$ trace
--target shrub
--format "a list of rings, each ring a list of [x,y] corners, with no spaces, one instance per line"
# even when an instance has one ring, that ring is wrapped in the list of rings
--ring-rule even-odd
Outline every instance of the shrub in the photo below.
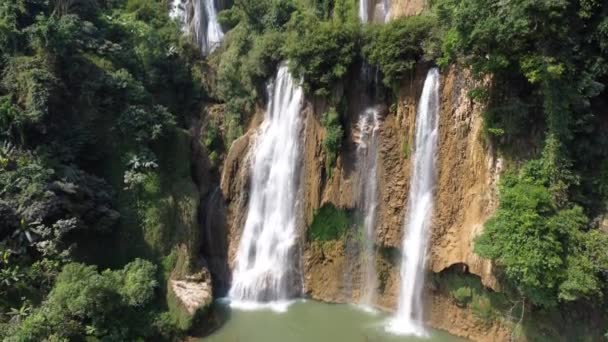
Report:
[[[472,301],[470,307],[472,312],[475,317],[487,325],[491,324],[496,318],[496,314],[491,302],[490,299],[484,296],[475,296]]]
[[[204,133],[202,134],[201,138],[205,147],[210,151],[214,150],[219,142],[220,134],[218,125],[214,122],[209,122]]]
[[[466,286],[464,286],[451,291],[450,293],[451,295],[459,305],[464,305],[468,304],[471,300],[473,296],[473,292],[471,288]]]
[[[340,21],[321,21],[314,16],[306,15],[301,15],[290,23],[292,29],[285,43],[284,52],[289,62],[289,67],[294,76],[302,79],[305,91],[321,96],[328,96],[334,85],[346,74],[356,55],[355,46],[358,33],[358,26],[354,24]]]
[[[41,57],[20,56],[9,59],[6,68],[3,72],[2,86],[9,91],[14,94],[13,98],[16,104],[21,110],[11,115],[17,124],[38,124],[48,116],[53,95],[56,95],[58,85],[58,81],[47,62]]]
[[[255,33],[259,33],[269,29],[281,29],[289,20],[292,14],[296,9],[296,3],[292,0],[242,0],[234,2],[236,3],[229,9],[222,11],[219,18],[222,25],[232,29],[240,23],[250,28]]]
[[[148,317],[141,314],[149,309],[157,284],[155,277],[156,266],[145,260],[137,259],[121,270],[98,272],[96,267],[74,263],[66,265],[58,276],[54,287],[45,303],[28,317],[11,334],[7,341],[37,341],[52,336],[58,339],[79,339],[92,338],[130,340],[148,335],[150,331]]]
[[[228,146],[242,134],[242,123],[253,110],[255,103],[264,92],[264,85],[267,80],[274,72],[275,67],[282,58],[280,51],[285,37],[281,32],[271,31],[260,33],[254,33],[248,26],[239,25],[226,36],[223,49],[220,54],[213,56],[211,62],[217,66],[217,84],[214,95],[226,103],[226,108],[224,121],[225,133],[225,145]]]
[[[2,283],[9,282],[11,286],[1,288],[0,312],[37,305],[17,321],[0,314],[0,323],[3,339],[24,341],[35,340],[154,340],[151,316],[156,316],[162,303],[152,303],[156,291],[155,266],[147,262],[134,262],[121,271],[98,272],[96,268],[70,262],[75,259],[119,267],[141,255],[161,256],[163,251],[143,239],[171,246],[186,226],[196,226],[194,220],[185,222],[180,216],[184,211],[194,212],[198,195],[194,189],[185,209],[175,179],[191,181],[189,139],[182,154],[163,159],[163,149],[169,146],[177,125],[189,125],[191,116],[198,114],[201,88],[194,80],[191,71],[202,64],[195,49],[180,37],[181,33],[167,13],[166,2],[141,0],[117,1],[0,1],[0,217],[0,244]],[[162,223],[169,216],[174,224],[162,234],[151,232]],[[146,150],[151,157],[125,163],[130,155],[141,155]]]
[[[341,147],[344,133],[338,112],[332,107],[322,115],[321,121],[326,133],[323,143],[323,147],[326,154],[326,170],[331,170],[335,164],[336,159]]]
[[[123,112],[118,120],[118,129],[128,138],[133,139],[139,143],[148,143],[156,140],[168,131],[175,127],[175,121],[173,116],[163,105],[156,105],[149,109],[142,106],[130,106]]]
[[[408,73],[412,71],[416,63],[421,60],[424,54],[423,46],[425,41],[431,38],[431,32],[435,24],[435,20],[428,15],[407,17],[394,20],[387,24],[383,25],[372,25],[365,31],[364,36],[363,53],[366,59],[373,65],[377,66],[382,73],[383,77],[383,83],[387,86],[392,87],[396,87],[399,83]]]
[[[577,206],[561,209],[557,204],[557,198],[547,186],[547,180],[552,174],[552,165],[543,161],[531,161],[523,167],[517,175],[507,175],[502,180],[500,188],[500,205],[493,218],[487,221],[485,231],[475,240],[475,252],[482,256],[494,260],[502,269],[507,280],[524,295],[537,305],[554,306],[560,301],[570,301],[596,294],[601,290],[599,276],[603,269],[603,262],[594,257],[596,248],[586,237],[582,230],[588,223],[581,207]]]
[[[333,204],[329,203],[324,205],[316,211],[312,223],[308,229],[308,236],[309,240],[327,241],[340,239],[346,232],[350,224],[349,218],[347,213],[345,210],[336,208]]]

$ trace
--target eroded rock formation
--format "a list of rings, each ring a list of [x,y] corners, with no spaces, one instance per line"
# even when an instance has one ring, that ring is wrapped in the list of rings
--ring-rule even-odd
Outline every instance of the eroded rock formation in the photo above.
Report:
[[[451,67],[442,81],[441,111],[438,164],[439,168],[432,237],[429,268],[434,272],[439,272],[459,262],[468,265],[470,272],[479,276],[485,286],[496,288],[496,280],[492,274],[491,265],[488,260],[483,260],[473,253],[473,240],[481,231],[485,222],[497,208],[497,183],[502,164],[501,159],[497,157],[493,148],[484,138],[482,130],[483,121],[482,114],[482,107],[469,98],[468,92],[477,85],[467,72]]]

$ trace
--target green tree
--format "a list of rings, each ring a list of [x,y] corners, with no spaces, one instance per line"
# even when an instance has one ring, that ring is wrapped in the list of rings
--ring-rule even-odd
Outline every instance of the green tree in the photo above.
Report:
[[[321,122],[325,130],[325,136],[322,143],[326,156],[326,168],[330,173],[333,166],[334,166],[343,141],[344,132],[339,114],[334,107],[332,107],[322,115]]]
[[[156,266],[147,261],[138,259],[127,265],[123,270],[98,272],[96,267],[73,263],[66,265],[58,276],[54,287],[45,303],[38,308],[10,333],[7,341],[39,341],[51,336],[60,339],[83,339],[87,337],[105,338],[115,340],[131,340],[148,336],[151,328],[146,326],[148,317],[145,310],[148,310],[158,284],[156,280]]]
[[[413,70],[416,63],[422,60],[424,53],[424,45],[433,37],[431,34],[436,23],[434,17],[427,15],[422,16],[406,17],[394,20],[385,25],[372,25],[366,28],[364,36],[364,43],[362,48],[363,54],[370,64],[377,66],[382,73],[383,77],[383,82],[386,86],[393,87],[397,87],[399,83],[407,74]]]
[[[328,96],[333,87],[342,79],[349,69],[356,56],[355,46],[358,34],[358,26],[350,22],[345,22],[337,20],[322,21],[314,16],[307,14],[301,14],[292,20],[290,24],[292,28],[285,43],[284,52],[289,62],[289,67],[294,76],[302,79],[304,89],[308,92],[322,96]]]
[[[506,280],[534,303],[545,306],[554,306],[560,301],[570,301],[598,294],[601,289],[600,280],[604,260],[596,255],[597,245],[590,244],[583,232],[588,222],[580,206],[563,209],[559,208],[546,182],[539,178],[533,161],[528,166],[523,168],[517,175],[508,175],[501,181],[500,192],[500,204],[496,213],[486,224],[486,229],[475,241],[475,252],[483,257],[491,259],[503,270]],[[598,231],[592,234],[597,237]]]

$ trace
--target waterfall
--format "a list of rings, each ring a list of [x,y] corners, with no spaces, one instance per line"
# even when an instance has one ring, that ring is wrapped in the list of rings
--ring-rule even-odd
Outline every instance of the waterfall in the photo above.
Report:
[[[390,0],[380,0],[380,3],[376,4],[376,0],[359,0],[359,18],[362,23],[366,23],[371,22],[375,20],[383,23],[387,22],[390,16]]]
[[[171,4],[171,8],[169,14],[170,17],[179,21],[181,26],[182,26],[183,28],[184,24],[183,18],[185,18],[185,16],[186,10],[184,6],[185,6],[182,0],[172,0]]]
[[[422,336],[426,335],[423,323],[422,289],[424,280],[424,264],[433,204],[433,193],[436,175],[436,154],[438,130],[439,100],[439,71],[434,68],[428,71],[416,116],[415,149],[414,151],[407,217],[404,235],[402,261],[400,274],[401,278],[400,294],[397,314],[390,324],[389,330],[398,333]]]
[[[366,24],[369,20],[369,4],[370,0],[359,0],[359,17],[361,22]]]
[[[390,0],[382,0],[382,22],[384,23],[388,22],[391,16],[390,9]]]
[[[210,53],[218,47],[221,42],[223,38],[223,33],[218,21],[217,16],[217,12],[215,6],[214,0],[204,0],[205,8],[207,15],[207,27],[205,44],[202,50]]]
[[[298,185],[300,162],[300,135],[302,124],[300,115],[303,99],[303,91],[289,73],[284,62],[279,68],[276,79],[269,87],[269,104],[253,150],[251,188],[247,217],[237,254],[229,296],[234,305],[246,308],[261,302],[281,303],[300,294],[301,288],[301,279],[299,275],[296,224],[296,214]]]
[[[170,16],[179,21],[184,32],[192,35],[195,42],[201,49],[203,55],[207,55],[214,51],[220,44],[224,35],[217,19],[217,13],[215,0],[173,0],[171,6]]]
[[[375,233],[375,219],[377,203],[377,180],[378,136],[380,125],[379,110],[372,107],[367,109],[360,114],[357,126],[358,135],[355,140],[357,147],[357,168],[359,171],[359,206],[363,213],[364,217],[364,237],[362,253],[362,265],[361,269],[362,277],[362,285],[359,302],[362,305],[369,307],[375,305],[376,289],[378,284],[375,265],[375,242],[376,238]]]

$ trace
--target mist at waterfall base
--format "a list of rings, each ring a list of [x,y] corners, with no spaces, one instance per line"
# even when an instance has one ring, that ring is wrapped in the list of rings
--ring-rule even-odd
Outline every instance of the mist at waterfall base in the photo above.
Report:
[[[422,290],[424,281],[424,267],[433,203],[433,193],[436,175],[436,154],[438,130],[439,98],[439,71],[435,67],[428,72],[416,114],[415,147],[412,164],[412,173],[407,214],[405,224],[401,271],[400,269],[401,283],[397,313],[389,323],[388,330],[394,333],[409,335],[423,336],[427,334],[423,324]]]
[[[233,306],[248,309],[270,306],[277,310],[284,311],[289,300],[301,295],[301,276],[298,268],[300,261],[296,242],[297,238],[296,227],[297,198],[300,161],[300,135],[302,124],[300,113],[303,100],[303,91],[289,73],[286,65],[282,64],[279,68],[275,81],[269,86],[269,101],[264,120],[258,132],[251,156],[252,171],[251,184],[251,191],[245,224],[236,256],[231,288],[228,296]]]

